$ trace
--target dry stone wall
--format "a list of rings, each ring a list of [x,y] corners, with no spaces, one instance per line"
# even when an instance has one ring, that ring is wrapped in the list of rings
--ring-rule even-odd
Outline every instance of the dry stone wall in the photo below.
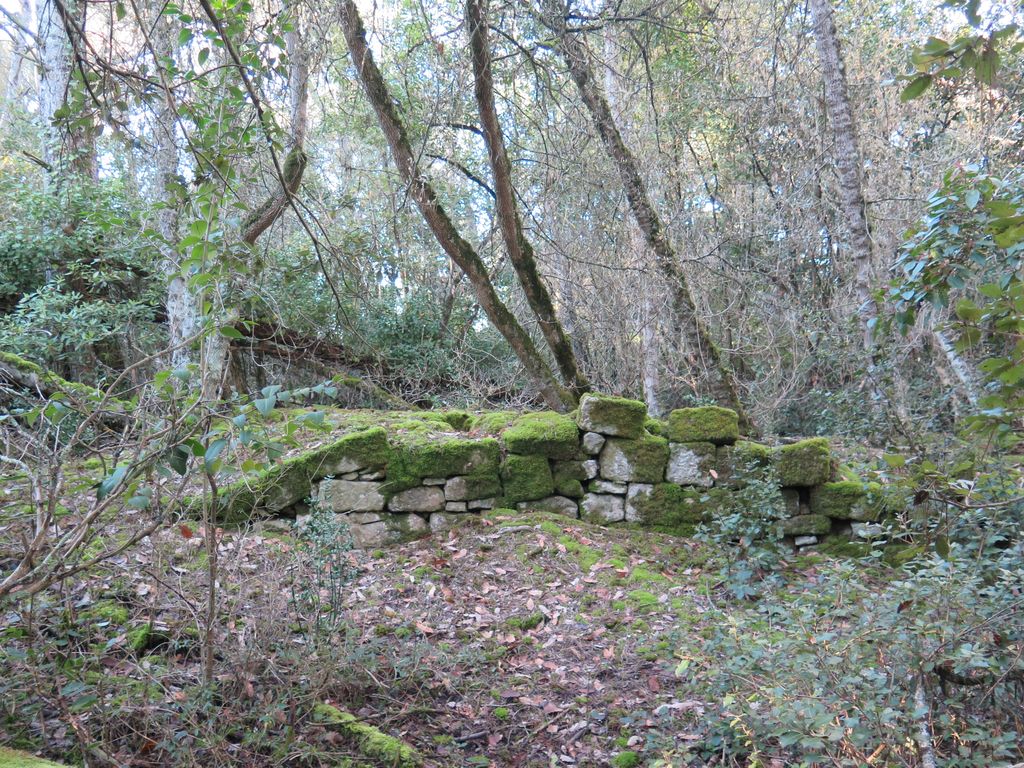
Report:
[[[678,535],[691,535],[700,522],[735,506],[749,467],[772,465],[786,505],[784,532],[797,547],[815,545],[827,536],[853,537],[866,534],[882,512],[869,486],[857,481],[835,481],[836,465],[828,440],[819,438],[773,447],[740,439],[736,413],[721,407],[677,409],[664,421],[650,419],[642,402],[601,395],[586,395],[574,414],[497,412],[474,416],[464,413],[395,414],[359,412],[358,427],[334,442],[282,466],[255,485],[248,483],[227,494],[225,513],[257,509],[286,514],[311,495],[318,505],[345,516],[358,547],[375,547],[447,529],[470,516],[495,508],[544,511],[605,525],[635,525]]]

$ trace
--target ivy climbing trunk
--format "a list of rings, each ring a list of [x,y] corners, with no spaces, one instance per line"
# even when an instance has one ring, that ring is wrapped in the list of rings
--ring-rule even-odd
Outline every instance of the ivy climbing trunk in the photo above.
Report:
[[[401,120],[385,81],[367,44],[365,29],[354,0],[340,0],[340,20],[353,65],[389,146],[397,168],[421,214],[442,248],[467,276],[474,290],[477,300],[491,322],[507,341],[548,406],[557,410],[569,410],[577,402],[571,391],[560,384],[526,331],[497,295],[485,265],[473,247],[459,232],[439,201],[435,190],[419,169],[404,124]]]
[[[544,338],[553,355],[563,380],[577,398],[590,389],[590,385],[580,368],[570,340],[557,316],[551,296],[539,273],[535,253],[524,233],[522,221],[516,201],[510,163],[501,126],[495,105],[491,56],[488,38],[486,0],[467,0],[466,10],[474,77],[474,92],[493,178],[497,217],[508,254],[531,309],[537,319]]]
[[[739,396],[735,378],[697,310],[688,282],[640,175],[637,163],[623,139],[602,89],[595,76],[590,54],[580,33],[567,30],[563,14],[548,12],[545,21],[558,35],[558,47],[608,155],[618,173],[635,220],[655,258],[657,267],[670,287],[673,312],[682,330],[687,345],[694,354],[708,358],[710,373],[709,379],[712,393],[719,402],[732,408],[739,414],[741,430],[750,434],[754,431]]]

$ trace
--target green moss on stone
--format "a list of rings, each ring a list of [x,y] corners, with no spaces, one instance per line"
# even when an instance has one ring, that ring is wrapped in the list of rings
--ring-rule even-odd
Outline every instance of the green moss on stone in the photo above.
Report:
[[[602,449],[600,456],[600,467],[601,477],[618,482],[660,483],[665,479],[665,471],[669,455],[669,445],[665,438],[644,433],[637,439],[609,438]]]
[[[474,417],[471,427],[472,431],[490,435],[497,435],[510,424],[518,418],[519,414],[513,411],[497,411],[484,413]]]
[[[357,719],[354,715],[327,704],[319,704],[314,707],[314,719],[352,740],[365,757],[378,761],[393,768],[419,768],[423,763],[423,759],[411,746],[396,738],[388,735],[376,728]]]
[[[584,489],[582,484],[579,480],[571,479],[563,479],[559,480],[555,479],[555,493],[558,495],[576,499],[584,497]]]
[[[642,402],[619,397],[588,393],[581,399],[577,417],[577,423],[581,429],[626,438],[636,438],[643,434],[645,422],[647,418],[647,406]]]
[[[458,410],[449,410],[442,414],[443,419],[454,429],[458,431],[468,431],[471,427],[474,420],[474,416],[466,411]]]
[[[788,487],[811,487],[827,482],[832,476],[832,455],[829,441],[825,438],[812,438],[781,447],[778,452],[778,471],[781,484]]]
[[[702,521],[716,512],[724,502],[723,489],[709,489],[705,491],[689,488],[684,488],[672,483],[662,483],[654,486],[649,495],[638,494],[629,501],[637,516],[637,521],[641,526],[661,532],[681,536],[691,536]]]
[[[876,483],[866,483],[848,480],[827,483],[813,489],[810,495],[810,508],[813,513],[822,514],[835,519],[862,521],[877,521],[881,515],[882,508],[880,502],[872,503],[872,496],[877,497],[882,487]]]
[[[650,434],[664,437],[668,437],[668,426],[665,421],[649,416],[644,423],[645,430]]]
[[[816,514],[800,515],[782,521],[783,534],[792,536],[809,535],[825,535],[831,531],[831,520],[824,515]]]
[[[509,454],[502,468],[502,477],[504,485],[505,501],[510,504],[539,499],[552,495],[554,491],[554,481],[548,461],[544,456],[528,456]]]
[[[413,435],[405,434],[396,443],[387,471],[387,483],[381,490],[387,496],[417,486],[423,478],[432,477],[440,478],[464,475],[474,477],[497,476],[501,451],[495,438],[464,438],[427,431],[421,431]]]
[[[739,438],[738,414],[730,409],[713,406],[679,409],[671,412],[668,419],[668,438],[674,442],[710,442],[716,445],[732,444]]]
[[[511,453],[527,455],[541,455],[554,459],[568,460],[577,454],[579,447],[579,434],[575,422],[566,416],[550,411],[523,414],[501,433],[501,438],[507,450]]]

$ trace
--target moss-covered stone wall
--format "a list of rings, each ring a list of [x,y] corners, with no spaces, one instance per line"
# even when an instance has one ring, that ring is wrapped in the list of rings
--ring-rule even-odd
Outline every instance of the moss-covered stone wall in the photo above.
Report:
[[[374,547],[446,529],[487,509],[542,510],[607,525],[630,524],[679,535],[690,535],[701,521],[730,506],[750,467],[774,465],[787,511],[783,529],[797,547],[816,545],[826,536],[855,538],[880,515],[871,486],[847,480],[835,482],[836,465],[828,439],[816,438],[775,447],[740,439],[736,413],[719,407],[678,409],[663,422],[650,418],[642,402],[587,394],[574,414],[496,412],[474,415],[463,412],[401,414],[368,411],[352,412],[344,434],[318,448],[285,462],[256,480],[240,481],[225,494],[222,514],[233,519],[256,510],[279,514],[301,513],[304,500],[311,497],[322,506],[347,517],[357,546]]]

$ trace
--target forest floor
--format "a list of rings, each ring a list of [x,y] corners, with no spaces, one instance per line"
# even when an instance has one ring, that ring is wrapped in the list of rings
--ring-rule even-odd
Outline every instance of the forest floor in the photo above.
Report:
[[[87,753],[116,765],[343,765],[346,754],[358,765],[378,765],[311,716],[317,703],[329,702],[415,747],[430,766],[636,765],[662,756],[676,765],[700,764],[688,749],[705,741],[705,702],[693,697],[675,671],[700,639],[702,619],[716,591],[701,544],[641,531],[603,528],[558,516],[496,512],[442,535],[378,551],[320,549],[296,537],[289,520],[266,521],[242,530],[219,531],[215,684],[202,685],[201,635],[208,591],[208,565],[202,529],[194,524],[173,526],[66,587],[62,596],[32,604],[33,613],[3,617],[5,678],[0,682],[0,742],[37,749],[56,759]],[[38,676],[39,654],[46,654],[53,679]],[[20,661],[35,657],[35,676]],[[63,635],[60,647],[39,640]],[[103,534],[108,542],[124,533],[111,529]]]

